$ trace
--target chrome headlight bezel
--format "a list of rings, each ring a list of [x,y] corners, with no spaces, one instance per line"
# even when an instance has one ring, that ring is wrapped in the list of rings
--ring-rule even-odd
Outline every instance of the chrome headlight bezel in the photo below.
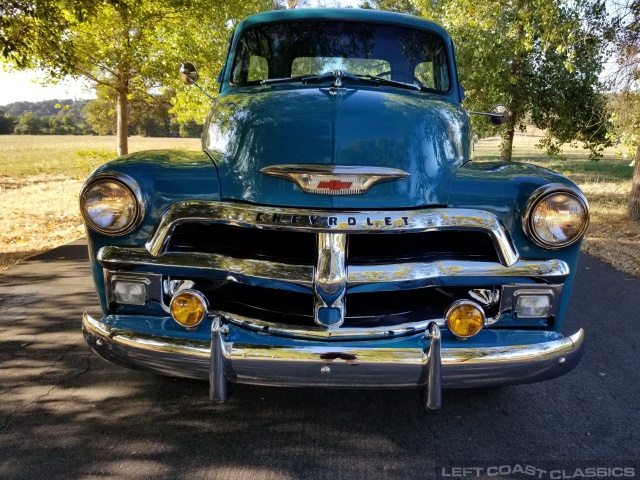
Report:
[[[88,227],[101,234],[111,236],[121,236],[129,233],[140,225],[145,215],[145,207],[142,196],[141,190],[137,182],[129,176],[120,172],[110,172],[102,172],[88,179],[82,187],[80,193],[80,209],[84,220]],[[94,222],[92,218],[88,215],[86,205],[86,193],[97,184],[105,181],[116,182],[130,192],[134,200],[134,211],[131,221],[121,228],[116,230],[111,230],[102,228]]]
[[[555,250],[569,246],[580,240],[584,235],[589,224],[589,208],[587,199],[581,191],[566,185],[558,184],[552,184],[537,188],[530,197],[525,214],[522,219],[522,227],[527,236],[537,245],[543,248]],[[535,209],[540,203],[557,194],[568,195],[578,202],[585,212],[585,220],[579,232],[572,238],[564,242],[552,243],[546,241],[540,237],[533,224],[533,213]]]

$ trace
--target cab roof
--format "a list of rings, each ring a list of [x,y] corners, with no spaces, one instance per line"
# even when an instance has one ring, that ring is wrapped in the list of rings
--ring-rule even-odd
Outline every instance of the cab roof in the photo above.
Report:
[[[359,21],[393,24],[423,29],[438,33],[446,42],[450,41],[447,31],[437,23],[411,15],[369,9],[339,8],[306,8],[302,9],[295,9],[277,10],[255,14],[242,21],[237,28],[238,33],[247,28],[261,24],[291,21],[336,20]]]

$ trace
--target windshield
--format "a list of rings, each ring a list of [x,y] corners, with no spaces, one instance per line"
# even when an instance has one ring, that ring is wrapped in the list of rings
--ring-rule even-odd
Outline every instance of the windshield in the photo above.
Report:
[[[264,80],[291,78],[293,82],[309,75],[317,75],[329,71],[341,70],[357,75],[372,75],[400,82],[415,84],[431,91],[444,93],[450,90],[451,84],[445,44],[439,36],[426,31],[387,25],[336,21],[313,21],[309,22],[291,22],[258,26],[245,30],[238,42],[230,79],[231,84],[238,87],[257,84]]]

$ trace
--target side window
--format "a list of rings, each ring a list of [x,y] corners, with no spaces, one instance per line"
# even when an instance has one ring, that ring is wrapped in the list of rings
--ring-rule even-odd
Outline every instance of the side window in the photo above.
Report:
[[[247,80],[248,82],[257,81],[268,78],[268,69],[269,71],[268,63],[265,57],[251,55],[249,61],[249,68]]]
[[[425,87],[433,89],[435,88],[434,73],[433,62],[422,62],[416,66],[414,71],[414,75],[421,83]]]

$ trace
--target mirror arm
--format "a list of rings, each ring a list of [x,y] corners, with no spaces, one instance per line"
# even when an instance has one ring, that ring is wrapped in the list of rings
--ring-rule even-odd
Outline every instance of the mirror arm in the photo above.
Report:
[[[196,86],[197,88],[211,100],[213,101],[214,99],[214,97],[207,92],[190,77],[189,77],[192,81],[192,85]]]
[[[469,114],[473,114],[486,116],[495,117],[504,118],[505,115],[503,114],[492,113],[484,112],[468,111]]]

